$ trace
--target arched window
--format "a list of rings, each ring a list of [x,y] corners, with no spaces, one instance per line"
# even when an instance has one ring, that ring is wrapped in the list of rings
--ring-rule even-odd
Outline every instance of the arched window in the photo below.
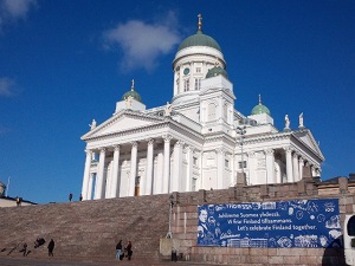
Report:
[[[184,92],[189,91],[190,87],[189,89],[190,85],[189,82],[190,84],[189,79],[185,79],[184,82]]]
[[[195,81],[195,90],[200,90],[201,83],[201,79],[196,78]]]

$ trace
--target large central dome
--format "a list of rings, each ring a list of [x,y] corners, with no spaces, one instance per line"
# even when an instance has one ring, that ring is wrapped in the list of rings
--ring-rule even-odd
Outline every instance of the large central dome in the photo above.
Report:
[[[221,51],[221,49],[218,43],[211,37],[205,34],[199,29],[196,34],[190,36],[185,39],[180,45],[178,49],[178,51],[179,51],[185,48],[193,46],[206,46],[214,48],[220,51]]]
[[[226,63],[220,46],[215,39],[207,35],[202,32],[202,17],[200,13],[198,16],[197,32],[183,40],[178,49],[173,62],[174,78],[174,97],[172,103],[175,104],[197,100],[201,91],[201,84],[204,79],[221,75],[227,78]]]

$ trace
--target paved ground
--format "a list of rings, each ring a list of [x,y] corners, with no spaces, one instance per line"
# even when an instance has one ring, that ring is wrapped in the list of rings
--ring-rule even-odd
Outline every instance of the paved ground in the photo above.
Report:
[[[203,264],[184,261],[173,262],[171,261],[152,261],[133,259],[130,261],[119,261],[121,262],[113,261],[100,262],[80,261],[62,261],[58,259],[44,259],[38,260],[40,259],[26,258],[12,258],[0,257],[0,266],[111,266],[115,265],[126,266],[170,266],[174,265],[179,266],[190,266],[207,265],[211,266],[211,264]]]

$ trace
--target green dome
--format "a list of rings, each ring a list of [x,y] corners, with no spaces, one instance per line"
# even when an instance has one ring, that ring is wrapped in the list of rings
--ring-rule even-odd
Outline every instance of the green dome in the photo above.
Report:
[[[257,105],[252,109],[251,114],[252,115],[262,114],[265,113],[269,115],[270,116],[271,116],[271,112],[270,111],[266,106],[262,104],[261,97],[260,93],[259,95],[259,101],[258,105]]]
[[[271,115],[270,110],[264,105],[260,103],[259,104],[255,106],[252,110],[251,114],[254,115],[266,113],[266,114]]]
[[[219,66],[214,66],[216,67],[211,68],[208,72],[206,76],[206,78],[214,77],[220,75],[221,75],[228,79],[228,75],[226,71],[226,70]]]
[[[178,51],[179,51],[185,48],[195,46],[206,46],[214,48],[218,50],[219,51],[221,51],[221,49],[218,43],[211,37],[205,34],[203,34],[201,30],[198,30],[197,33],[186,38],[180,45],[178,49]]]
[[[122,100],[125,100],[130,97],[140,102],[142,102],[141,96],[140,96],[138,92],[135,91],[134,84],[134,80],[132,80],[132,82],[131,89],[122,96]]]

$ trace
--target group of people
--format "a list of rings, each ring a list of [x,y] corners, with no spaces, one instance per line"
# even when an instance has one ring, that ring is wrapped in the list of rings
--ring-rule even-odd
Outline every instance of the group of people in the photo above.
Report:
[[[116,247],[116,260],[119,260],[117,261],[123,260],[124,257],[127,257],[128,261],[129,259],[130,261],[133,253],[132,248],[132,244],[129,240],[126,246],[124,246],[121,239],[117,244]]]
[[[73,193],[69,193],[68,198],[68,199],[70,203],[73,199]],[[79,200],[80,201],[84,200],[83,199],[82,193],[81,195],[80,193]]]
[[[55,245],[55,243],[53,239],[51,239],[47,247],[48,251],[48,256],[53,256],[53,252]],[[46,242],[44,238],[37,238],[34,242],[34,247],[35,249],[45,244]],[[22,248],[18,251],[24,254],[23,255],[23,256],[27,256],[31,251],[27,249],[27,243],[24,243]]]

